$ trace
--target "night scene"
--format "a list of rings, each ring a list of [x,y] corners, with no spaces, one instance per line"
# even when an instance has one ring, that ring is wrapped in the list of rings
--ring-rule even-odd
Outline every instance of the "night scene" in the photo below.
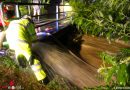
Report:
[[[130,25],[130,0],[0,0],[0,69],[0,90],[130,90]]]

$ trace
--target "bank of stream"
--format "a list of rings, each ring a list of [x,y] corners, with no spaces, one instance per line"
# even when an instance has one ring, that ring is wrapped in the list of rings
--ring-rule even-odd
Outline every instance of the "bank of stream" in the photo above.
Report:
[[[99,38],[80,34],[77,29],[73,26],[70,25],[70,26],[60,31],[53,36],[45,40],[42,40],[34,44],[33,49],[34,52],[41,61],[44,68],[50,80],[52,80],[52,81],[49,85],[48,83],[48,87],[50,87],[50,90],[76,90],[82,89],[85,87],[89,88],[93,88],[97,86],[104,85],[105,85],[104,81],[99,79],[98,80],[98,75],[97,70],[100,66],[102,63],[102,61],[99,56],[99,53],[103,51],[111,53],[115,53],[119,51],[120,49],[121,48],[128,47],[130,46],[120,43],[111,42],[111,44],[109,44],[107,40],[103,38]],[[14,80],[16,82],[26,78],[24,78],[24,75],[28,72],[25,72],[22,76],[19,76],[21,71],[14,72],[10,71],[12,72],[10,79],[10,80]],[[33,85],[34,82],[37,83],[35,79],[33,79],[33,76],[31,77],[33,81],[29,84],[27,84],[24,86],[22,87],[29,87],[27,85],[30,85],[29,88]],[[45,89],[44,85],[42,88],[39,84],[36,87],[36,88],[40,87],[42,89],[40,90],[45,90]],[[29,81],[29,77],[27,80],[28,80],[26,83],[30,82]],[[5,77],[1,80],[5,80],[4,78],[7,76],[3,76]],[[21,84],[20,82],[20,85],[25,81],[23,80]],[[31,89],[34,90],[35,90],[35,86],[34,88]],[[56,80],[56,82],[52,82],[55,80]],[[10,69],[10,67],[6,69]],[[8,84],[10,81],[7,82],[7,83]],[[16,78],[20,77],[19,78],[19,79]],[[31,74],[27,75],[28,76]],[[1,85],[3,84],[2,82]],[[15,72],[15,76],[14,74]]]

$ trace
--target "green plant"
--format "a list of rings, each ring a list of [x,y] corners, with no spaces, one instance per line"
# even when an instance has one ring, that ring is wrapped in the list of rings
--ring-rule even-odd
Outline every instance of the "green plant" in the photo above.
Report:
[[[19,7],[21,15],[22,16],[27,15],[29,13],[27,9],[27,6],[21,6]]]
[[[71,84],[67,81],[65,80],[67,79],[60,77],[62,76],[56,75],[52,81],[47,85],[48,90],[71,90],[69,89],[73,90],[77,90],[79,89],[75,86],[71,85],[68,84]]]
[[[84,33],[90,34],[92,35],[105,37],[110,40],[111,39],[122,39],[126,41],[130,38],[130,29],[129,31],[130,23],[129,19],[130,11],[129,0],[95,0],[95,2],[92,2],[92,0],[70,0],[70,4],[75,12],[73,20],[73,23],[75,23],[79,29],[83,30]]]
[[[114,86],[104,85],[106,86],[99,86],[92,88],[86,88],[86,87],[82,90],[113,90],[114,88]]]
[[[0,62],[0,65],[2,65],[9,68],[11,67],[12,68],[18,68],[18,67],[14,61],[13,59],[12,59],[8,56],[2,56],[4,57],[0,57],[0,60],[3,60],[1,61]]]
[[[103,76],[105,81],[109,84],[115,83],[121,86],[125,86],[130,85],[130,49],[128,48],[126,49],[121,49],[121,51],[115,55],[111,55],[104,52],[100,54],[101,57],[104,63],[103,64],[98,70],[99,73]],[[105,63],[109,64],[109,66],[105,64]]]

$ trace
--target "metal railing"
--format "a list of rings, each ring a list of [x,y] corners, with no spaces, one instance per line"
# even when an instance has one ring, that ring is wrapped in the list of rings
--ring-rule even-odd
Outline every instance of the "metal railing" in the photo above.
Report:
[[[1,7],[0,8],[1,8],[6,4],[10,4],[15,5],[17,17],[20,18],[21,17],[20,13],[19,6],[26,6],[24,5],[31,6],[36,5],[45,6],[49,6],[51,4],[41,3],[27,3],[13,2],[1,2]],[[53,14],[66,13],[63,11],[64,12],[59,12],[59,7],[62,6],[71,6],[69,5],[62,5],[56,4],[55,7],[56,5],[56,9],[55,13],[49,13],[49,14]],[[36,15],[38,16],[47,15],[47,14],[43,14],[41,15]],[[73,12],[71,11],[65,11],[68,12]],[[32,17],[36,17],[34,16],[32,15]]]
[[[62,11],[62,12],[59,11],[59,7],[62,6],[71,6],[69,5],[62,5],[56,4],[55,7],[55,12],[50,13],[46,13],[38,15],[35,16],[31,14],[31,12],[30,8],[27,8],[27,11],[30,13],[26,13],[32,16],[33,17],[43,16],[48,15],[55,15],[55,20],[50,21],[50,22],[45,23],[41,22],[43,21],[36,23],[36,28],[49,24],[56,22],[57,22],[56,24],[57,30],[58,28],[59,25],[58,25],[58,21],[64,20],[70,18],[71,18],[71,16],[67,17],[66,15],[67,11],[66,12]],[[4,15],[3,10],[3,6],[5,5],[9,5],[7,4],[12,5],[16,6],[15,7],[15,14],[16,18],[21,18],[22,17],[21,14],[20,10],[20,6],[25,6],[30,7],[34,5],[36,5],[45,6],[43,7],[48,6],[49,8],[50,4],[42,3],[27,3],[13,2],[2,2],[0,5],[1,5],[0,8],[2,9],[0,9],[2,13],[2,15]],[[63,14],[63,18],[59,18],[59,14]],[[72,11],[68,11],[69,12],[74,12]]]

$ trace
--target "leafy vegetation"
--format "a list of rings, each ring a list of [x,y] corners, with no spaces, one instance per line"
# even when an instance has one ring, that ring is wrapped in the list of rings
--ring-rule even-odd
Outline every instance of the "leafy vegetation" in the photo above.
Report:
[[[1,58],[0,56],[0,69],[1,67],[0,74],[0,89],[4,90],[2,88],[2,86],[6,86],[8,87],[11,81],[14,81],[14,84],[17,88],[18,86],[20,90],[21,87],[21,89],[34,90],[46,90],[45,86],[37,82],[37,80],[36,80],[34,75],[29,68],[25,69],[21,68],[18,66],[16,64],[10,57],[6,56],[2,56]]]
[[[73,19],[73,24],[76,24],[78,29],[85,34],[89,34],[95,36],[101,37],[105,37],[106,39],[111,40],[119,39],[120,40],[129,41],[130,37],[130,4],[129,6],[130,1],[128,0],[70,0],[70,4],[75,12]],[[130,49],[121,49],[121,51],[115,55],[111,55],[107,53],[103,52],[100,56],[101,56],[104,63],[103,64],[99,70],[98,70],[104,78],[104,79],[110,87],[111,86],[130,86]],[[98,88],[100,88],[99,86]]]
[[[74,18],[73,19],[73,23],[75,23],[79,29],[80,29],[85,33],[97,36],[101,36],[105,37],[110,40],[111,39],[122,39],[126,41],[129,39],[130,39],[130,20],[129,21],[130,11],[129,0],[70,0],[70,4],[72,5],[73,9],[75,12]]]
[[[102,74],[101,75],[105,78],[104,79],[107,83],[111,85],[112,83],[115,84],[119,85],[120,86],[125,86],[130,85],[130,48],[126,49],[121,49],[121,51],[115,55],[111,55],[103,52],[102,54],[101,52],[101,58],[103,59],[104,63],[101,68],[99,68],[98,72]],[[105,64],[105,63],[109,64],[109,66]]]
[[[78,90],[77,87],[76,87],[72,85],[70,85],[70,83],[65,80],[67,79],[63,79],[65,78],[58,76],[60,75],[56,75],[53,80],[50,81],[47,85],[41,84],[37,81],[33,73],[29,67],[25,69],[26,68],[22,68],[17,65],[14,61],[14,60],[9,57],[11,56],[0,56],[0,69],[1,67],[0,74],[0,90],[2,89],[3,90],[2,87],[2,86],[4,87],[5,86],[9,86],[10,82],[13,81],[14,81],[14,83],[16,87],[20,87],[20,89],[31,90],[69,90],[71,87],[71,90]]]

